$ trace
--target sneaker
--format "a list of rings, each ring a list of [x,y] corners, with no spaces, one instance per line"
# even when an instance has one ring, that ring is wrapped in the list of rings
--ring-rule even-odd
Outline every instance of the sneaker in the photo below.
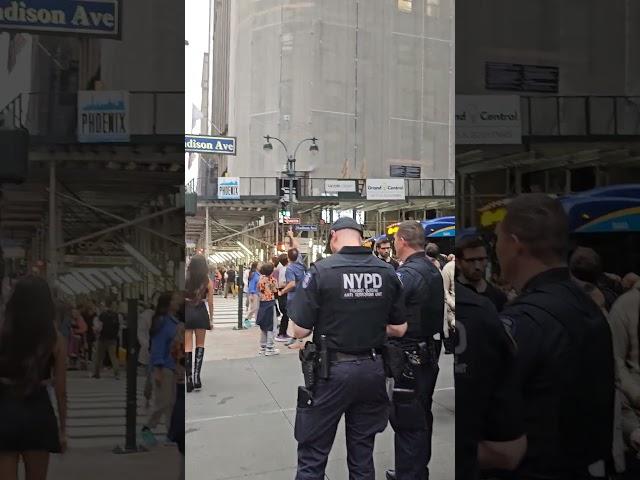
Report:
[[[275,341],[278,342],[286,342],[290,341],[290,339],[292,338],[287,335],[278,335],[275,337]]]
[[[142,428],[141,435],[143,441],[146,445],[151,446],[156,446],[158,442],[155,436],[151,430],[147,427],[146,426]]]
[[[261,347],[259,350],[258,355],[265,355],[266,349],[266,347]]]
[[[265,354],[265,356],[270,356],[277,355],[280,353],[278,349],[272,348],[268,349],[266,349]]]
[[[252,324],[251,320],[247,319],[245,319],[243,325],[245,329],[247,329],[251,328]]]

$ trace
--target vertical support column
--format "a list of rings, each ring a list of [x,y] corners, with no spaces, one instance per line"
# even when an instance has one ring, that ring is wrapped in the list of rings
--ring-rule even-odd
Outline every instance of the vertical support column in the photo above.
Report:
[[[278,222],[279,218],[279,211],[280,210],[276,209],[275,214],[275,226],[274,230],[275,234],[275,241],[276,253],[278,248],[279,240],[279,226]]]
[[[470,190],[470,226],[475,226],[476,204],[476,190],[473,176],[470,176],[470,180],[469,184]]]
[[[461,172],[460,177],[460,185],[458,186],[459,192],[460,204],[458,208],[461,220],[461,224],[459,228],[463,228],[469,225],[468,224],[466,218],[466,174]]]
[[[205,244],[204,248],[205,256],[208,262],[209,254],[210,235],[209,216],[209,208],[207,205],[205,208]]]
[[[48,258],[49,262],[48,269],[48,279],[51,285],[53,285],[57,276],[57,238],[56,203],[56,168],[55,161],[51,160],[49,164],[49,221],[48,244]]]

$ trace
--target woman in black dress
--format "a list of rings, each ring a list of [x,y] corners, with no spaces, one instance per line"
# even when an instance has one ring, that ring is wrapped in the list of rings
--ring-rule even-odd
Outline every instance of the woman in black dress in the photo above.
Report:
[[[34,276],[27,276],[18,281],[4,310],[0,315],[0,480],[16,480],[18,476],[18,466],[21,458],[25,464],[26,480],[46,480],[50,453],[63,453],[66,449],[66,346],[62,336],[58,332],[55,325],[56,310],[49,287],[45,280]],[[47,386],[53,383],[58,406],[58,420],[55,415],[48,393]]]
[[[206,331],[212,329],[213,309],[213,286],[208,276],[208,266],[205,257],[201,255],[195,255],[191,260],[187,269],[185,293],[185,336],[186,372],[187,392],[201,389],[202,385],[200,376],[203,362]],[[193,362],[193,339],[195,335],[195,366]]]

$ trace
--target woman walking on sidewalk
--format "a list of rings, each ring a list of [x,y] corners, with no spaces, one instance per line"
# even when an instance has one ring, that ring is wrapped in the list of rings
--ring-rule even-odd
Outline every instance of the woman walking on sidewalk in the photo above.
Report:
[[[180,299],[177,292],[165,292],[160,296],[153,319],[150,333],[151,347],[150,366],[153,370],[153,386],[154,408],[147,423],[142,429],[142,435],[145,443],[153,445],[157,443],[152,431],[160,422],[163,417],[168,431],[171,424],[171,417],[176,394],[176,362],[172,354],[172,346],[176,336],[178,325],[177,313],[180,307]]]
[[[66,449],[66,418],[67,414],[66,395],[66,344],[55,326],[56,310],[49,287],[45,280],[34,276],[27,276],[18,281],[4,311],[0,313],[0,480],[17,480],[20,457],[24,461],[27,480],[44,480],[47,476],[50,453],[63,453]],[[58,409],[57,421],[47,387],[53,383]]]
[[[204,350],[206,331],[213,329],[213,286],[208,277],[208,266],[205,257],[201,255],[197,255],[192,258],[187,270],[185,300],[185,336],[186,372],[187,392],[191,392],[195,389],[199,390],[202,386],[201,379],[201,371],[204,355]],[[193,360],[193,339],[195,335],[195,370]]]

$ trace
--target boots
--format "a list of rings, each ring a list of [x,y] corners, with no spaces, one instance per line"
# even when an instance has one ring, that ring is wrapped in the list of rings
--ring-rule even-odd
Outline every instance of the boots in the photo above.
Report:
[[[195,359],[194,382],[194,388],[197,390],[201,389],[202,387],[200,375],[203,363],[204,351],[204,347],[197,347],[195,354]]]
[[[186,362],[185,360],[186,376],[186,383],[187,393],[192,392],[194,388],[193,379],[193,356],[192,352],[185,352]]]

